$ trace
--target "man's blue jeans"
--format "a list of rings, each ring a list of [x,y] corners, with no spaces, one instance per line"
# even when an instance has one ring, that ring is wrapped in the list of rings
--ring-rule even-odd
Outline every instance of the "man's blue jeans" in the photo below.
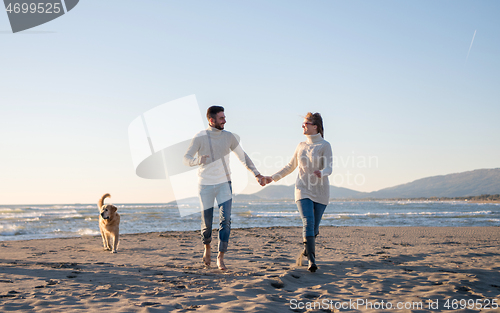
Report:
[[[212,240],[212,228],[214,204],[214,200],[216,200],[219,208],[219,218],[220,222],[219,229],[219,242],[218,251],[222,252],[226,252],[228,248],[228,243],[230,235],[231,214],[232,200],[232,191],[231,182],[228,182],[215,185],[199,185],[199,194],[202,212],[201,213],[201,232],[203,244],[209,244]]]
[[[310,236],[317,236],[319,232],[319,227],[321,220],[323,214],[326,208],[326,205],[315,202],[308,198],[304,198],[306,199],[301,199],[296,202],[298,209],[302,219],[303,225],[303,238]]]

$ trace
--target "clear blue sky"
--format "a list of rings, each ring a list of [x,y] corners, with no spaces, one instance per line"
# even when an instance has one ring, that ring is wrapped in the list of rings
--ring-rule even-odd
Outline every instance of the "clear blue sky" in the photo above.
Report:
[[[12,34],[6,13],[0,12],[1,71],[0,80],[0,203],[94,203],[104,192],[111,192],[113,202],[163,202],[174,200],[168,180],[145,180],[136,176],[131,159],[127,130],[131,121],[146,111],[171,100],[196,93],[201,111],[214,104],[226,107],[227,129],[241,135],[246,152],[258,163],[263,174],[272,174],[291,157],[296,146],[303,138],[301,131],[302,116],[309,111],[321,112],[325,121],[325,138],[330,142],[339,163],[335,169],[335,185],[362,191],[372,191],[412,181],[424,177],[500,166],[500,18],[500,3],[496,1],[209,1],[108,1],[82,1],[66,15],[28,31]],[[245,192],[257,192],[261,187],[252,182]],[[293,184],[294,175],[282,183]],[[370,158],[373,164],[359,163]],[[183,116],[172,116],[177,122]]]

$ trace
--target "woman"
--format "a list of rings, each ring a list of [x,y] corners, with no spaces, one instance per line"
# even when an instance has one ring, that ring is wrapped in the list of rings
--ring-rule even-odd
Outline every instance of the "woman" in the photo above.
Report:
[[[301,261],[302,255],[308,256],[309,260],[308,270],[313,273],[318,269],[315,260],[315,238],[319,232],[319,225],[325,209],[329,201],[329,191],[330,187],[328,177],[332,172],[332,152],[330,144],[323,139],[324,133],[322,117],[319,113],[314,113],[308,112],[302,124],[303,133],[306,137],[306,141],[299,143],[292,159],[285,167],[273,175],[266,177],[266,183],[275,182],[281,179],[294,171],[296,167],[300,167],[295,187],[295,200],[303,222],[303,241],[305,245],[304,251],[296,262],[301,266]]]

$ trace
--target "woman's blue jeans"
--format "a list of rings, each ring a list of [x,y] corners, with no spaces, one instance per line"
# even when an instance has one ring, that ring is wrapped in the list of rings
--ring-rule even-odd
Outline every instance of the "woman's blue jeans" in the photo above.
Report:
[[[308,198],[304,198],[306,199],[301,199],[296,202],[298,209],[302,219],[303,225],[303,238],[310,236],[317,236],[319,232],[319,227],[322,217],[327,205],[322,204],[315,202]]]
[[[214,206],[214,202],[216,199],[219,209],[219,219],[220,223],[219,228],[219,242],[218,251],[222,252],[226,252],[228,248],[228,243],[230,235],[231,214],[232,200],[232,191],[231,182],[228,182],[215,185],[199,185],[199,193],[202,212],[201,213],[201,232],[203,244],[210,244],[212,240],[212,227]]]

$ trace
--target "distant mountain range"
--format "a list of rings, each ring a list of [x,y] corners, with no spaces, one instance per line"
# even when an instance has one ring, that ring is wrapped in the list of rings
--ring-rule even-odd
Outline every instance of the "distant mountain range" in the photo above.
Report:
[[[484,194],[500,194],[500,168],[494,169],[482,169],[459,173],[435,176],[419,179],[412,182],[391,187],[372,192],[360,192],[340,187],[330,186],[330,191],[331,199],[356,199],[371,198],[375,199],[394,198],[446,197],[459,197],[476,196]],[[279,185],[269,185],[262,190],[256,193],[248,195],[236,195],[235,201],[265,200],[294,199],[294,185],[289,186]]]

